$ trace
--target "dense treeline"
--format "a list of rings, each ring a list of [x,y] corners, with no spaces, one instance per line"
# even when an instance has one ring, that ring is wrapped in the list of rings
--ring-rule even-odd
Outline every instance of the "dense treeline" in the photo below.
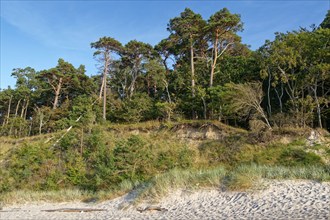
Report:
[[[215,119],[229,124],[252,128],[256,126],[270,129],[283,126],[307,126],[329,128],[330,124],[329,98],[330,90],[330,34],[329,11],[321,26],[284,33],[276,33],[275,41],[267,41],[258,51],[251,51],[248,46],[241,43],[241,38],[236,34],[244,29],[239,14],[232,14],[225,8],[212,15],[207,21],[200,15],[187,8],[178,16],[169,21],[168,26],[169,36],[154,46],[134,39],[125,45],[110,37],[103,37],[90,45],[95,50],[94,57],[99,67],[99,75],[88,77],[83,64],[77,68],[60,58],[56,67],[47,70],[37,71],[30,67],[13,69],[12,75],[16,80],[16,87],[0,90],[0,134],[18,137],[27,136],[57,131],[79,123],[85,125],[99,123],[105,120],[112,122],[135,122],[151,120]]]

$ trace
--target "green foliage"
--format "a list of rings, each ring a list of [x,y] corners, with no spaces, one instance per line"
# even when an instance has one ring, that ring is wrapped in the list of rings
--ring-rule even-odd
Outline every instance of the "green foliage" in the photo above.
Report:
[[[81,118],[79,122],[79,125],[87,126],[92,124],[92,123],[96,121],[96,114],[93,108],[93,98],[96,100],[96,96],[92,98],[86,95],[76,97],[73,101],[71,109],[72,107],[72,110],[70,112],[70,116],[71,120],[77,120],[80,116]]]
[[[326,16],[320,25],[321,28],[328,28],[329,30],[330,26],[330,10],[328,10]]]
[[[161,117],[168,121],[170,121],[172,116],[173,116],[175,108],[176,108],[176,104],[175,103],[163,102],[157,102],[155,106],[158,112],[160,113]]]
[[[70,133],[69,133],[62,138],[59,143],[59,147],[63,152],[68,150],[70,148],[76,148],[79,144],[79,140],[77,134],[78,133],[72,132]]]
[[[199,151],[200,149],[201,156],[207,158],[209,163],[212,164],[232,164],[236,163],[236,159],[235,157],[238,152],[240,148],[238,142],[233,142],[229,144],[221,143],[217,141],[211,141],[213,142],[208,142],[201,145]]]
[[[185,147],[178,151],[179,155],[178,159],[179,159],[178,167],[183,168],[188,168],[192,166],[194,162],[195,155],[194,151],[191,150],[187,147]]]
[[[310,152],[305,152],[304,150],[300,149],[291,149],[289,148],[284,151],[281,154],[279,158],[280,164],[286,166],[292,166],[307,165],[314,166],[319,165],[323,165],[323,164],[320,157],[314,153]]]
[[[114,113],[114,117],[118,120],[126,122],[140,122],[140,121],[148,119],[153,109],[152,101],[150,97],[143,93],[140,93],[136,94],[130,99],[125,100],[120,107],[120,108],[115,110]]]
[[[152,171],[152,160],[153,160],[151,152],[151,146],[148,146],[140,137],[136,136],[131,136],[127,141],[123,141],[116,144],[113,154],[114,154],[114,160],[115,166],[118,171],[120,178],[129,179],[133,181],[138,180],[145,180]]]
[[[8,171],[3,170],[5,169],[0,169],[0,194],[6,192],[13,190],[15,187],[15,179],[12,178]]]
[[[196,156],[195,152],[183,144],[176,143],[175,141],[163,142],[159,140],[155,142],[152,138],[148,138],[141,136],[132,136],[121,138],[107,137],[108,133],[100,126],[95,126],[90,131],[82,129],[73,129],[63,137],[53,147],[51,143],[45,146],[43,139],[38,143],[26,144],[12,150],[11,154],[6,154],[5,162],[2,166],[7,168],[2,171],[2,177],[0,180],[0,187],[2,191],[8,191],[16,189],[55,190],[65,187],[76,187],[93,191],[102,190],[112,190],[118,188],[119,184],[124,181],[139,182],[147,181],[157,173],[164,172],[174,168],[188,168],[193,166]],[[60,132],[55,140],[63,135]]]
[[[305,143],[300,140],[296,140],[289,144],[282,144],[278,143],[270,144],[266,147],[254,146],[249,146],[249,145],[242,147],[240,151],[236,156],[237,161],[244,164],[253,163],[258,165],[281,166],[286,166],[290,167],[299,166],[323,166],[324,164],[319,156],[314,153],[310,152],[306,152],[304,149]]]
[[[51,150],[37,145],[24,144],[23,146],[17,149],[9,155],[9,160],[7,166],[9,168],[8,172],[9,172],[11,178],[15,179],[15,183],[13,189],[25,183],[29,183],[29,188],[34,189],[41,189],[44,181],[47,177],[50,171],[51,170],[47,170],[48,165],[47,161],[52,160],[50,161],[55,162],[56,160]]]
[[[117,52],[121,50],[122,48],[122,44],[113,38],[109,37],[102,37],[96,42],[91,43],[91,47],[97,49],[97,50],[94,54],[94,56],[98,55],[103,52],[107,52],[105,53],[112,52]]]
[[[67,181],[74,186],[79,186],[83,185],[86,181],[87,168],[87,164],[85,164],[84,159],[78,152],[70,152],[73,154],[67,156],[66,166],[65,170],[66,170]]]

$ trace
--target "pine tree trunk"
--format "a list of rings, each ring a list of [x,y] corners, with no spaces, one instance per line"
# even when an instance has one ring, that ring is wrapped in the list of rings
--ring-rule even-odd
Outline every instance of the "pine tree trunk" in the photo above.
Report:
[[[58,102],[61,89],[62,85],[63,78],[61,77],[59,80],[59,82],[55,91],[55,97],[53,105],[53,109],[56,109],[58,105]]]
[[[39,112],[41,113],[40,117],[39,130],[39,135],[41,135],[43,123],[43,117],[44,119],[43,113]]]
[[[202,97],[203,105],[203,114],[205,121],[207,118],[207,107],[206,102],[204,97]]]
[[[190,59],[191,63],[191,82],[192,96],[194,99],[195,95],[195,74],[194,57],[194,52],[192,40],[192,36],[190,36],[191,40],[190,51],[191,61]],[[195,119],[196,119],[196,113],[193,107],[192,110],[192,118]]]
[[[195,97],[195,74],[194,59],[194,54],[193,45],[192,42],[190,47],[191,63],[191,80],[192,92],[192,96]]]
[[[269,69],[268,70],[268,83],[267,94],[268,110],[268,114],[270,118],[272,115],[272,109],[270,97],[271,80],[271,75]]]
[[[26,119],[28,107],[29,103],[29,99],[28,98],[26,104],[25,108],[24,117],[23,115],[24,119]]]
[[[104,83],[103,77],[105,76],[102,76],[102,82],[99,94],[99,98],[101,101],[103,91]]]
[[[321,128],[323,128],[321,114],[321,110],[319,100],[317,94],[317,85],[316,83],[313,89],[312,89],[314,93],[314,96],[316,103],[317,116],[318,120],[318,126]]]
[[[163,80],[167,94],[168,98],[168,102],[171,103],[172,103],[169,91],[168,86],[168,84],[166,80],[164,78]]]
[[[3,123],[2,127],[3,126],[6,124],[8,124],[10,115],[11,108],[11,104],[13,96],[10,96],[9,102],[8,106],[7,115],[3,122]]]
[[[107,84],[106,80],[107,82],[106,77],[106,73],[105,71],[104,77],[104,81],[103,96],[103,119],[106,120],[106,101],[107,93],[106,89],[107,85],[105,84]]]
[[[80,153],[82,157],[83,155],[83,149],[84,135],[84,130],[82,127],[81,134],[80,149]]]
[[[23,102],[22,106],[21,111],[20,117],[23,118],[24,114],[25,107],[26,103],[26,99],[24,99]]]
[[[103,76],[103,84],[102,82],[103,86],[103,119],[106,120],[106,105],[107,89],[107,78],[108,68],[110,60],[110,58],[107,51],[106,53],[105,51],[104,57],[105,55],[105,62]]]
[[[210,85],[208,86],[212,87],[213,85],[213,81],[215,69],[217,60],[218,52],[218,47],[217,49],[218,41],[218,31],[216,34],[216,37],[213,45],[213,49],[214,53],[213,60],[211,67],[210,81]]]
[[[15,117],[17,117],[18,113],[19,106],[21,101],[21,99],[19,99],[18,104],[17,102],[15,113]]]

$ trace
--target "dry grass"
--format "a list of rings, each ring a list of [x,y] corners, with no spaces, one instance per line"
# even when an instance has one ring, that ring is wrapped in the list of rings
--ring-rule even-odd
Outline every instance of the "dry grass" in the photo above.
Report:
[[[2,202],[5,204],[21,204],[35,202],[60,202],[77,201],[81,201],[88,198],[96,196],[88,192],[75,189],[68,189],[70,190],[50,191],[28,191],[22,190],[14,191],[7,193],[3,194],[1,197]]]
[[[129,131],[136,130],[147,131],[159,129],[159,128],[161,125],[162,124],[158,121],[146,121],[148,122],[132,123],[128,123],[112,124],[112,123],[107,126],[108,130],[114,130],[123,132],[124,131]]]
[[[226,171],[224,167],[218,167],[211,169],[187,170],[174,169],[164,174],[158,175],[153,178],[141,191],[139,198],[139,200],[143,199],[154,200],[160,199],[166,195],[174,190],[179,189],[197,189],[203,187],[220,187],[222,180],[226,175]]]
[[[1,137],[0,135],[0,157],[6,153],[10,150],[16,147],[20,146],[25,143],[26,143],[36,142],[45,143],[47,140],[49,143],[57,137],[60,132],[55,132],[57,133],[45,134],[35,136],[19,138],[5,137]]]
[[[233,191],[241,191],[258,189],[262,179],[311,179],[319,181],[330,181],[330,173],[326,168],[312,166],[300,167],[264,166],[253,165],[242,165],[233,170],[229,171],[222,166],[205,169],[195,169],[186,170],[174,169],[166,173],[158,175],[146,183],[132,182],[127,180],[123,181],[116,190],[110,191],[105,191],[91,192],[73,189],[54,191],[25,191],[21,190],[9,192],[1,195],[0,201],[7,205],[12,204],[18,204],[36,202],[57,202],[80,201],[87,201],[94,199],[98,201],[102,201],[115,198],[123,195],[135,189],[138,195],[135,202],[137,203],[144,200],[157,201],[177,189],[185,189],[192,190],[204,188],[221,188]]]

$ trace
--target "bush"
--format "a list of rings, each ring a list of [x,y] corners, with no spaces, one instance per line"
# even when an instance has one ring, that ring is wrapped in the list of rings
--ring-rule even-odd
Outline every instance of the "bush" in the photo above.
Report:
[[[127,99],[124,101],[119,105],[118,106],[119,108],[114,110],[113,115],[114,118],[119,121],[130,122],[139,122],[145,120],[150,119],[149,116],[152,115],[153,107],[151,98],[146,94],[144,93],[136,93],[131,99]]]
[[[42,147],[39,145],[34,145],[24,144],[22,147],[18,148],[12,152],[7,161],[6,167],[7,167],[9,174],[9,178],[13,178],[15,181],[13,188],[19,187],[20,188],[43,189],[54,189],[50,188],[51,184],[47,185],[46,183],[52,173],[60,172],[53,170],[58,168],[58,158],[53,151],[48,148]]]
[[[280,165],[289,166],[309,165],[324,165],[320,157],[314,153],[310,152],[305,152],[304,150],[300,149],[296,149],[288,148],[280,155],[279,159],[279,163]]]
[[[68,150],[70,148],[77,148],[79,145],[80,140],[79,139],[77,133],[73,132],[68,132],[59,142],[59,146],[61,151],[64,152]]]
[[[244,143],[245,139],[245,137],[232,135],[233,136],[226,137],[224,141],[221,142],[217,141],[213,141],[202,144],[199,148],[199,149],[201,156],[208,160],[210,164],[217,164],[219,163],[233,165],[237,163],[237,157],[240,152],[241,152],[243,148],[242,144]]]
[[[133,135],[126,140],[117,143],[113,151],[115,168],[118,173],[118,175],[121,180],[128,179],[132,181],[141,180],[146,180],[152,173],[153,167],[152,169],[153,159],[151,152],[151,146],[146,144],[141,137]]]
[[[179,151],[179,160],[178,167],[183,168],[188,168],[192,166],[194,162],[195,154],[195,152],[191,150],[187,147],[185,147]]]
[[[11,191],[15,186],[15,181],[10,175],[8,172],[2,169],[0,169],[0,194],[4,192]]]
[[[155,168],[161,172],[163,172],[172,169],[176,166],[177,162],[177,156],[174,154],[177,153],[169,150],[167,151],[162,151],[158,153],[157,158],[155,162]]]
[[[69,181],[70,185],[76,186],[80,186],[84,184],[86,181],[86,164],[84,163],[84,159],[81,155],[76,152],[74,152],[70,155],[68,155],[68,159],[67,160],[65,169],[66,171],[67,180]]]

